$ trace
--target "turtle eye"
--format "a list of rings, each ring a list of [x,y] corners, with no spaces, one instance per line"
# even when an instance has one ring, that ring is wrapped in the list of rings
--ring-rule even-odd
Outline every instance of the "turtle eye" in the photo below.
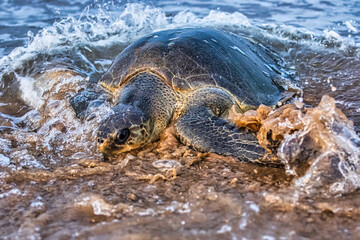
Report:
[[[128,128],[124,128],[126,129],[123,129],[116,134],[115,141],[113,141],[117,144],[124,144],[127,140],[128,139],[130,134],[130,130]]]

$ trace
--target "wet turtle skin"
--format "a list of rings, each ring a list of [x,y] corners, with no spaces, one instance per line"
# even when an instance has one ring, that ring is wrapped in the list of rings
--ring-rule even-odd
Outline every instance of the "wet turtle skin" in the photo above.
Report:
[[[242,37],[218,30],[198,28],[168,30],[154,33],[144,37],[131,44],[120,53],[106,73],[100,79],[99,83],[112,97],[113,107],[112,112],[105,116],[100,125],[98,132],[99,147],[105,157],[115,156],[120,153],[140,147],[149,142],[157,140],[166,127],[172,124],[180,141],[200,151],[207,152],[213,152],[251,162],[261,162],[266,154],[265,149],[261,148],[254,133],[236,127],[226,119],[230,108],[235,105],[238,110],[242,112],[255,108],[261,104],[274,105],[283,98],[284,89],[277,82],[281,77],[275,57],[269,50]]]

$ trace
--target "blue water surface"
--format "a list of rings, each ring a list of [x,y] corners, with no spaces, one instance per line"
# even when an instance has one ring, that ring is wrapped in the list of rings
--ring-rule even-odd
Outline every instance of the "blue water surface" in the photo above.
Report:
[[[144,4],[161,8],[167,15],[173,15],[179,12],[187,9],[199,16],[203,16],[209,13],[210,10],[218,10],[231,13],[236,12],[240,12],[249,18],[253,23],[260,24],[269,24],[273,23],[279,25],[283,24],[297,28],[304,28],[310,31],[319,33],[325,30],[332,30],[344,37],[353,39],[356,43],[360,42],[360,36],[357,28],[360,22],[360,1],[342,0],[344,1],[334,0],[330,1],[318,0],[256,0],[252,1],[244,0],[227,0],[223,1],[207,0],[175,1],[171,0],[151,1],[107,1],[85,0],[4,0],[0,4],[0,56],[8,55],[15,47],[26,45],[28,38],[31,33],[35,34],[40,30],[51,25],[55,22],[70,16],[79,18],[85,11],[96,11],[100,8],[104,11],[115,15],[121,12],[121,7],[128,3],[140,2]]]

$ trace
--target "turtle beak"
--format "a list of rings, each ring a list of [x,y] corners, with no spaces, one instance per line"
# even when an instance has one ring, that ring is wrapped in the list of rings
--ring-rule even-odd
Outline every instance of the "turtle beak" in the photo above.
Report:
[[[104,157],[105,155],[109,155],[109,144],[107,140],[103,138],[99,137],[97,141],[98,141],[98,144],[97,145],[100,152],[103,153]]]
[[[106,146],[109,144],[104,143],[107,141],[102,138],[98,138],[98,147],[100,151],[100,152],[104,153],[108,147]]]
[[[109,158],[113,158],[125,152],[127,152],[139,147],[140,145],[116,145],[112,139],[105,139],[101,137],[98,137],[98,147],[99,151],[103,154],[105,160],[108,160]]]
[[[104,139],[100,137],[98,139],[98,148],[99,150],[103,155],[105,161],[108,161],[112,159],[117,156],[118,152],[119,148],[118,150],[114,145],[113,142],[108,140],[109,139]]]

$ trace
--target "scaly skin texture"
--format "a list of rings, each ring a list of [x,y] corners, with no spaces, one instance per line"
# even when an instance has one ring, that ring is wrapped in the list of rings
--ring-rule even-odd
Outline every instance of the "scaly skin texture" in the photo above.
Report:
[[[126,83],[117,93],[118,98],[115,101],[115,106],[110,114],[106,116],[100,125],[98,133],[98,139],[100,151],[107,157],[137,148],[147,143],[158,139],[160,135],[170,123],[177,102],[179,98],[179,94],[169,87],[161,77],[149,72],[141,72]],[[129,129],[130,135],[128,139],[124,143],[117,141],[116,136],[123,129]]]
[[[182,143],[191,146],[198,151],[212,152],[228,156],[232,156],[244,161],[256,162],[265,155],[265,150],[260,147],[255,135],[244,130],[240,130],[224,118],[228,113],[229,109],[238,102],[231,94],[222,88],[211,86],[202,86],[192,91],[178,92],[169,86],[160,76],[148,71],[140,73],[127,82],[119,91],[114,110],[103,122],[99,130],[100,149],[107,157],[136,148],[148,142],[156,140],[170,123],[174,122],[176,134]],[[116,143],[116,134],[123,129],[130,129],[130,136],[125,143]]]
[[[174,125],[176,134],[181,142],[192,147],[197,150],[205,152],[212,152],[227,156],[231,156],[236,157],[242,160],[253,162],[262,158],[265,154],[265,150],[259,144],[255,135],[244,130],[240,130],[228,121],[222,118],[228,115],[229,109],[237,103],[230,94],[222,89],[211,87],[203,87],[192,92],[186,95],[184,99],[184,105],[180,112],[181,112],[176,120]]]

